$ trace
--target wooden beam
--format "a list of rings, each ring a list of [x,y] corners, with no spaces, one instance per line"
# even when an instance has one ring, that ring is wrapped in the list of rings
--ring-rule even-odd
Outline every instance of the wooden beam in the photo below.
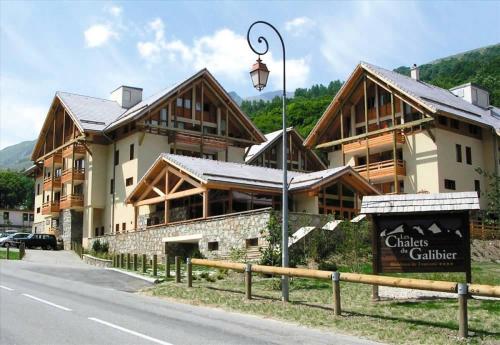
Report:
[[[345,143],[365,139],[371,136],[375,136],[381,134],[393,131],[395,130],[407,128],[424,124],[425,123],[431,122],[435,120],[433,117],[427,117],[422,119],[395,126],[391,128],[387,128],[374,131],[367,133],[359,134],[361,135],[352,136],[348,138],[337,140],[332,141],[317,145],[315,148],[318,149],[326,148]]]
[[[146,187],[145,191],[141,194],[137,200],[143,200],[143,198],[147,196],[147,195],[153,188],[163,176],[167,168],[165,167],[164,167],[159,174],[155,177],[151,183],[150,183],[145,179],[144,178],[143,182],[146,186]]]
[[[85,138],[85,136],[80,136],[80,137],[73,139],[61,146],[54,149],[40,157],[35,161],[38,161],[43,160],[48,156],[49,156],[58,151],[78,141],[83,141]]]
[[[397,156],[396,158],[397,152],[396,146],[397,144],[397,131],[393,131],[393,150],[394,172],[394,190],[396,194],[399,194],[399,184],[397,174]],[[391,93],[391,108],[392,122],[392,126],[396,126],[395,109],[394,99],[394,95],[395,94]],[[367,172],[368,170],[368,165],[367,167]]]
[[[169,200],[181,198],[193,195],[200,194],[208,190],[204,187],[197,187],[195,188],[179,192],[173,193],[166,195],[165,200]]]
[[[184,184],[185,180],[184,178],[180,178],[180,179],[172,189],[171,192],[172,193],[176,192],[177,190],[182,184],[183,182]]]
[[[184,179],[191,184],[197,187],[201,187],[201,183],[193,179],[188,175],[181,171],[179,171],[170,166],[168,169],[168,171],[172,173],[182,179]]]
[[[208,190],[205,190],[203,193],[203,218],[207,218],[209,216],[208,197]]]
[[[167,224],[169,223],[169,200],[165,200],[164,207],[164,223]],[[165,171],[165,194],[168,194],[169,192],[169,175],[168,171],[169,170]]]
[[[132,204],[136,207],[145,205],[149,205],[164,201],[165,199],[165,197],[159,196],[151,198],[147,199],[145,199],[134,203]]]
[[[365,127],[365,133],[367,134],[369,133],[368,122],[368,115],[367,94],[367,82],[366,77],[365,75],[363,82],[364,102]],[[369,140],[366,140],[366,172],[367,180],[370,181],[370,176],[369,165],[370,161],[369,152]]]

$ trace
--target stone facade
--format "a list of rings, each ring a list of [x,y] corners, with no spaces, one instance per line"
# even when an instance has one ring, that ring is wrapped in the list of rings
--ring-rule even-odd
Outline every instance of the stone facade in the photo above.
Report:
[[[81,243],[82,238],[83,234],[83,213],[72,210],[64,209],[60,214],[59,225],[60,223],[61,228],[63,244],[65,250],[71,250],[71,242],[75,241]]]
[[[132,253],[152,255],[157,254],[161,259],[165,256],[165,238],[192,235],[198,235],[202,238],[197,243],[202,255],[208,258],[227,258],[233,249],[246,249],[246,239],[258,239],[258,246],[265,246],[265,234],[272,211],[271,208],[249,211],[214,217],[202,220],[195,220],[148,228],[114,235],[110,235],[89,239],[90,248],[96,239],[109,244],[109,251],[115,253]],[[321,226],[327,222],[328,216],[302,213],[290,213],[289,221],[292,232],[303,226]],[[217,242],[218,250],[209,250],[209,242]],[[276,213],[279,219],[280,214]]]

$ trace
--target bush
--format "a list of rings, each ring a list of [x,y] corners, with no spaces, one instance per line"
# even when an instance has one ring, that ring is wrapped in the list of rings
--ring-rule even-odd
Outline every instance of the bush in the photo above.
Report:
[[[102,247],[101,243],[99,239],[98,239],[94,241],[92,245],[92,251],[96,253],[98,253],[102,251]]]
[[[320,262],[318,266],[319,271],[320,270],[329,271],[337,271],[338,269],[337,264],[333,262]]]

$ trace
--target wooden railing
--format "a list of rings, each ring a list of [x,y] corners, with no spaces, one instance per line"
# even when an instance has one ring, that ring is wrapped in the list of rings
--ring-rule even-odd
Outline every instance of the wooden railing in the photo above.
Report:
[[[73,151],[76,155],[82,156],[80,155],[85,155],[86,151],[85,147],[81,144],[72,144],[74,145],[69,145],[63,148],[62,152],[62,156],[65,157],[69,157],[73,155]]]
[[[366,140],[368,140],[368,148],[379,148],[385,146],[388,148],[392,147],[394,134],[390,132],[386,133],[380,135],[374,136],[367,139],[363,139],[353,142],[344,145],[344,153],[352,153],[358,151],[362,151],[366,150]],[[395,132],[396,137],[396,144],[405,144],[405,138],[404,134],[399,131]]]
[[[369,174],[369,176],[370,180],[390,176],[394,174],[394,167],[395,161],[391,159],[392,160],[388,160],[370,163],[367,168],[367,164],[363,165],[355,166],[354,169],[364,177],[367,178]],[[396,174],[400,176],[406,176],[406,164],[404,160],[399,160],[399,158],[396,162]],[[368,168],[369,173],[367,171]]]
[[[57,177],[46,177],[43,182],[43,187],[44,191],[48,191],[54,188],[55,189],[61,188],[61,177],[59,176],[55,176]]]
[[[433,291],[453,293],[457,293],[458,301],[458,312],[459,330],[458,335],[462,338],[468,336],[467,304],[467,300],[470,295],[493,297],[500,298],[500,286],[461,283],[446,281],[439,281],[397,277],[329,271],[297,268],[279,267],[259,265],[255,265],[248,263],[242,263],[201,259],[192,259],[188,258],[186,268],[188,289],[193,286],[192,266],[195,265],[223,269],[228,269],[245,273],[245,293],[246,299],[252,299],[252,273],[259,273],[269,275],[296,277],[325,280],[332,281],[333,293],[333,309],[334,315],[341,316],[341,297],[340,282],[359,283],[372,285],[375,287],[382,286]],[[176,273],[175,282],[180,284],[181,280],[180,268],[176,264]],[[176,256],[175,261],[179,262],[180,258]]]
[[[83,207],[83,195],[79,195],[71,194],[69,195],[65,195],[61,196],[60,201],[60,208],[62,209],[75,208],[79,208]]]
[[[480,220],[471,220],[470,224],[470,228],[471,238],[474,239],[487,240],[500,239],[500,224],[486,224]]]
[[[44,166],[46,167],[50,167],[54,164],[58,164],[58,165],[62,164],[62,157],[61,152],[56,152],[44,159]]]
[[[84,181],[85,179],[85,169],[69,168],[64,170],[63,170],[61,179],[62,183],[66,183],[72,181],[70,180],[77,181]]]
[[[42,215],[49,215],[54,213],[58,213],[60,210],[60,203],[58,202],[46,202],[42,204]]]

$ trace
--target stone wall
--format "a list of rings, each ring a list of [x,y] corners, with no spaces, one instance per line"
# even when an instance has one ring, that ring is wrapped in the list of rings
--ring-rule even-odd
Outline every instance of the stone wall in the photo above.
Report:
[[[156,253],[163,260],[165,249],[165,238],[199,234],[201,238],[198,242],[198,247],[203,256],[210,258],[227,258],[233,249],[244,249],[246,245],[246,239],[258,238],[259,246],[265,245],[265,234],[272,211],[269,207],[265,209],[249,211],[220,216],[211,217],[207,219],[181,222],[174,224],[152,227],[135,231],[110,235],[89,239],[90,248],[96,239],[109,244],[109,251],[117,253],[128,253],[147,254],[149,257]],[[328,221],[328,216],[302,213],[290,213],[289,221],[292,232],[303,226],[322,226]],[[218,250],[208,250],[208,242],[218,242]],[[281,214],[277,213],[278,219]]]
[[[109,267],[113,267],[113,261],[111,260],[101,259],[90,255],[84,254],[83,257],[83,261],[88,264],[98,267],[105,268]]]
[[[64,209],[60,214],[59,224],[60,224],[62,234],[63,246],[65,250],[71,250],[71,242],[75,241],[81,243],[83,234],[83,212],[78,212],[74,210]]]

